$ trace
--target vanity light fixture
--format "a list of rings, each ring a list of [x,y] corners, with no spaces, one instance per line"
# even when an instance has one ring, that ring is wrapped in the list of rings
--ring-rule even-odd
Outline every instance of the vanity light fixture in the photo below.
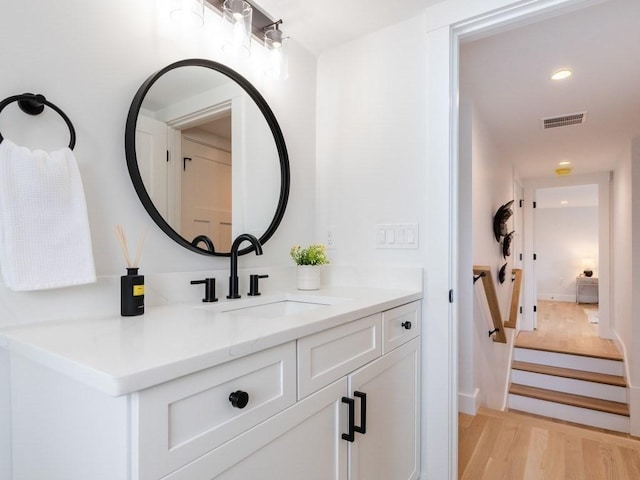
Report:
[[[562,69],[555,72],[551,75],[551,79],[554,80],[563,80],[568,78],[572,75],[572,71],[568,69]]]
[[[232,55],[240,57],[250,55],[252,28],[252,20],[253,8],[249,3],[243,0],[226,0],[222,6],[223,17],[231,26],[231,31],[223,46],[223,51]]]
[[[171,0],[170,18],[175,22],[188,27],[201,27],[204,23],[204,0]]]
[[[286,37],[283,37],[283,32],[278,28],[283,22],[282,19],[264,27],[264,44],[267,51],[267,56],[265,73],[268,77],[285,79],[288,75],[287,66],[287,58],[285,52],[285,43]]]

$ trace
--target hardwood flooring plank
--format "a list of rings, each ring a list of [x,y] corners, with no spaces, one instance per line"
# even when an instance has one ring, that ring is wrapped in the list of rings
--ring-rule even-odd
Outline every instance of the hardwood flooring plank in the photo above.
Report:
[[[466,470],[470,461],[474,454],[476,448],[480,442],[481,437],[488,420],[488,417],[481,415],[472,416],[472,422],[465,428],[459,428],[458,453],[458,466],[459,476],[462,476]]]
[[[618,447],[621,455],[622,461],[625,466],[627,474],[631,479],[640,479],[640,452],[639,450],[623,447]]]
[[[542,461],[542,466],[544,474],[544,478],[549,479],[565,479],[565,436],[563,433],[551,430],[547,430],[547,446]]]
[[[583,460],[583,453],[582,440],[577,436],[569,433],[565,435],[565,448],[564,452],[565,456],[565,480],[584,480],[586,477],[585,468]]]
[[[487,421],[482,431],[465,470],[461,478],[467,480],[478,480],[483,478],[485,469],[490,458],[490,454],[503,423],[501,419],[487,417]]]
[[[605,471],[605,464],[602,458],[602,454],[599,447],[600,446],[600,442],[588,439],[583,439],[583,460],[585,467],[585,480],[611,480],[610,477],[607,477]]]
[[[544,429],[536,427],[533,427],[531,431],[530,444],[524,471],[523,480],[539,480],[544,478],[543,459],[545,451],[547,447],[548,431]]]

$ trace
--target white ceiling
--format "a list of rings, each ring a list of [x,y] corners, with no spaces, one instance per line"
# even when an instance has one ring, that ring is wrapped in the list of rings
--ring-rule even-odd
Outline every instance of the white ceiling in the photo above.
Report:
[[[317,55],[328,49],[422,13],[426,8],[445,0],[324,0],[320,1],[306,0],[255,0],[256,4],[271,17],[275,19],[283,18],[282,30],[285,36],[289,36],[308,50]]]
[[[471,98],[503,155],[513,160],[522,178],[553,176],[559,161],[572,161],[574,174],[610,171],[623,154],[629,151],[631,139],[640,134],[640,0],[610,0],[601,4],[461,45],[461,97]],[[540,118],[587,111],[585,124],[543,130],[540,125]],[[548,79],[552,72],[563,67],[572,68],[574,75],[566,80],[556,83]]]
[[[617,161],[628,152],[631,138],[640,135],[640,0],[604,0],[599,4],[492,35],[461,46],[461,94],[472,98],[502,154],[512,159],[522,178],[553,176],[558,163],[567,160],[573,163],[573,174],[600,172],[613,169]],[[284,19],[282,30],[311,52],[317,55],[328,49],[416,15],[444,0],[406,0],[399,2],[384,0],[326,0],[319,2],[308,0],[255,0],[271,17]],[[586,124],[545,130],[540,127],[540,118],[587,111]],[[569,67],[575,73],[569,80],[552,83],[549,79],[550,73],[562,67]]]
[[[588,185],[582,185],[536,189],[536,198],[537,208],[563,208],[586,207],[598,207],[598,185],[592,184]]]

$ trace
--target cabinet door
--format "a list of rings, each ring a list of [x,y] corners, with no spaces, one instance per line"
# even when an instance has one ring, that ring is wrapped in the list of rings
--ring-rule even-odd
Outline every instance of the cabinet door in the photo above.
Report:
[[[299,402],[286,410],[214,450],[165,478],[165,480],[236,480],[245,479],[278,480],[298,479],[311,480],[347,480],[347,442],[342,439],[342,433],[346,432],[347,406],[341,401],[347,392],[347,379],[343,378]]]
[[[411,480],[419,477],[419,437],[420,433],[419,402],[420,395],[419,380],[419,338],[416,338],[355,372],[349,378],[349,390],[352,397],[355,391],[366,394],[365,434],[356,433],[354,442],[349,444],[350,452],[349,480]],[[364,399],[355,396],[356,411],[355,416],[357,427],[361,419],[361,411]]]

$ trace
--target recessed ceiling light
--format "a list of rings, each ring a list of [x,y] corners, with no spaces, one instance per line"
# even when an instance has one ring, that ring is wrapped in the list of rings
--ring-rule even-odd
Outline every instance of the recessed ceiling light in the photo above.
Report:
[[[569,203],[567,200],[563,200],[559,202],[563,205],[565,205]]]
[[[555,72],[551,75],[551,79],[554,80],[562,80],[567,78],[571,76],[572,75],[572,71],[568,69],[563,69]]]
[[[565,167],[571,165],[571,162],[569,161],[560,161],[558,165],[562,167],[565,166]]]

